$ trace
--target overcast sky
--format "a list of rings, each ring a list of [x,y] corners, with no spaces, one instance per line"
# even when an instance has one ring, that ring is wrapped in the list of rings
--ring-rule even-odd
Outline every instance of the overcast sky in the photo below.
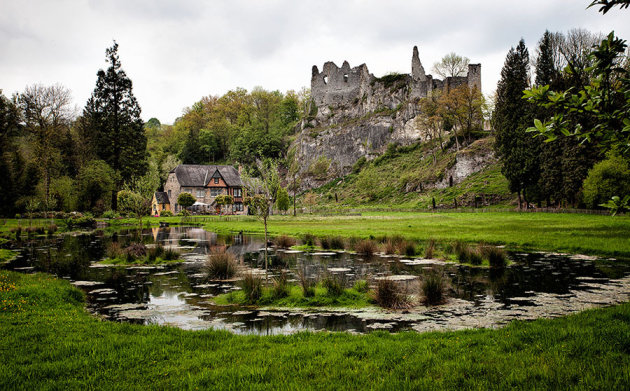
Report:
[[[94,89],[98,68],[106,68],[105,50],[116,39],[123,68],[132,80],[135,94],[141,106],[144,121],[156,116],[162,123],[172,123],[185,108],[207,95],[221,95],[232,88],[241,87],[251,90],[254,86],[283,91],[310,86],[311,67],[331,60],[340,65],[347,59],[353,67],[364,62],[375,76],[393,72],[410,73],[412,47],[418,44],[422,63],[429,74],[433,63],[450,51],[469,57],[472,63],[482,63],[482,86],[485,94],[494,92],[507,51],[523,37],[532,53],[544,30],[563,31],[577,27],[608,34],[612,29],[624,39],[630,39],[630,10],[614,10],[603,16],[594,9],[584,10],[591,0],[472,1],[468,0],[416,1],[407,0],[367,1],[230,0],[226,1],[162,0],[0,0],[0,88],[6,96],[22,91],[25,86],[36,83],[47,85],[59,83],[71,90],[79,112]]]

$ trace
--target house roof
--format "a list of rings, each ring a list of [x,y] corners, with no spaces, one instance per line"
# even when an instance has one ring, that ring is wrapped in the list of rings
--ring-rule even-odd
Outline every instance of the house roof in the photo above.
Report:
[[[167,193],[165,192],[155,192],[155,197],[158,204],[170,204],[169,198]]]
[[[242,187],[242,182],[239,173],[233,166],[225,165],[187,165],[181,164],[171,171],[175,173],[180,186],[193,187],[201,187],[206,186],[212,176],[213,176],[217,170],[228,186],[233,187]]]

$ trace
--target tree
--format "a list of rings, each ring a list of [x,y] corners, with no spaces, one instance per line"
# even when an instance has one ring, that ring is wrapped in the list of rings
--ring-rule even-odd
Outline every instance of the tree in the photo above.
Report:
[[[289,209],[290,201],[288,191],[284,188],[280,187],[277,197],[276,204],[277,209],[283,212],[285,212]]]
[[[96,86],[84,109],[83,113],[96,154],[101,159],[108,163],[116,173],[116,187],[112,192],[112,208],[116,209],[117,191],[127,181],[136,176],[142,176],[147,169],[147,141],[144,130],[144,123],[140,117],[141,109],[132,91],[132,82],[121,67],[118,52],[118,45],[115,41],[113,46],[106,50],[106,60],[110,65],[106,72],[102,69],[97,72],[97,79]]]
[[[434,72],[443,78],[459,76],[464,76],[467,72],[468,65],[470,60],[466,57],[463,57],[452,52],[443,57],[440,62],[435,63],[433,66],[433,72]]]
[[[627,161],[619,156],[612,155],[607,159],[595,164],[584,181],[583,188],[583,196],[586,207],[593,208],[609,200],[614,196],[623,196],[630,195],[630,166]]]
[[[296,193],[301,185],[300,170],[301,168],[297,153],[297,148],[292,148],[289,152],[287,157],[288,165],[288,176],[290,181],[288,186],[288,190],[291,190],[293,195],[293,215],[296,216]]]
[[[191,206],[196,202],[196,198],[191,194],[186,192],[183,192],[178,195],[177,202],[181,207],[186,208],[190,207]]]
[[[591,74],[589,83],[580,87],[575,87],[562,91],[553,91],[549,85],[535,87],[524,92],[527,99],[541,107],[546,108],[552,114],[550,118],[536,119],[528,131],[534,132],[550,141],[556,140],[559,136],[574,137],[581,141],[594,143],[604,152],[611,150],[619,150],[623,156],[630,156],[630,99],[626,99],[630,92],[630,71],[621,65],[625,59],[626,41],[614,36],[613,32],[589,53],[594,62],[594,66],[587,69]],[[571,68],[566,72],[573,72]]]
[[[128,190],[120,190],[117,194],[119,209],[121,212],[126,213],[133,215],[137,218],[139,227],[142,227],[142,218],[146,213],[148,209],[149,205],[146,199],[139,194],[135,192]]]
[[[217,205],[222,209],[223,206],[226,206],[234,204],[234,197],[231,195],[226,194],[222,194],[217,196],[216,196],[214,202],[215,200],[216,205]]]
[[[519,201],[519,207],[522,207],[521,194],[525,194],[525,201],[530,202],[526,190],[531,190],[535,188],[538,181],[538,153],[537,142],[526,131],[526,125],[532,115],[532,107],[522,100],[523,91],[529,86],[528,78],[529,72],[529,56],[528,51],[522,39],[517,46],[510,49],[501,72],[501,78],[497,87],[497,95],[493,120],[496,134],[495,150],[502,163],[502,173],[508,180],[510,190],[518,193]]]
[[[254,178],[246,174],[243,177],[243,183],[248,195],[245,200],[249,207],[250,211],[254,213],[259,219],[263,221],[265,234],[265,269],[267,272],[268,264],[268,229],[267,224],[271,209],[275,202],[280,188],[280,181],[278,173],[277,163],[269,158],[263,161],[257,159],[256,165],[260,178]]]
[[[13,214],[16,201],[18,197],[18,178],[17,174],[18,168],[14,166],[16,161],[15,157],[19,156],[17,149],[16,140],[21,128],[21,114],[18,105],[13,101],[5,97],[0,89],[0,190],[0,215],[6,216]]]
[[[78,199],[78,206],[80,210],[85,210],[94,211],[97,209],[101,209],[105,210],[110,208],[111,197],[110,196],[111,192],[115,187],[115,174],[111,167],[105,162],[101,160],[90,161],[86,166],[81,168],[77,177]]]
[[[19,97],[19,105],[22,110],[26,128],[33,136],[34,154],[35,160],[42,173],[44,183],[43,206],[47,211],[50,206],[50,184],[53,177],[61,168],[61,153],[58,147],[63,134],[68,133],[73,116],[70,91],[64,87],[57,85],[51,86],[33,85],[27,87]]]

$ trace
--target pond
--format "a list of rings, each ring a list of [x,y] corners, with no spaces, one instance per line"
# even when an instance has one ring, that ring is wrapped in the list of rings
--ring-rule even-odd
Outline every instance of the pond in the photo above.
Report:
[[[270,251],[270,276],[287,269],[294,277],[297,269],[313,276],[321,276],[327,273],[342,273],[349,284],[358,279],[372,279],[389,275],[409,276],[412,282],[430,270],[437,269],[449,277],[448,300],[444,305],[426,307],[422,305],[403,311],[390,311],[376,308],[358,309],[261,309],[233,305],[219,306],[212,301],[216,295],[240,289],[236,281],[209,281],[204,269],[204,262],[210,252],[219,249],[236,254],[240,269],[264,273],[263,239],[245,235],[222,236],[194,227],[165,227],[133,231],[79,233],[34,239],[21,243],[19,256],[5,267],[22,272],[45,271],[69,280],[86,292],[89,310],[107,319],[144,324],[169,325],[185,329],[223,329],[240,334],[287,334],[305,330],[316,331],[324,330],[360,333],[376,330],[403,331],[449,330],[479,327],[498,327],[516,319],[529,320],[544,317],[557,317],[591,308],[621,303],[630,300],[630,262],[611,259],[600,259],[595,262],[591,257],[549,253],[508,253],[513,264],[500,271],[441,262],[386,256],[365,257],[343,252],[308,253],[288,251]],[[125,245],[139,239],[148,244],[159,243],[182,250],[185,262],[160,266],[112,267],[95,263],[104,258],[108,243],[115,241]]]

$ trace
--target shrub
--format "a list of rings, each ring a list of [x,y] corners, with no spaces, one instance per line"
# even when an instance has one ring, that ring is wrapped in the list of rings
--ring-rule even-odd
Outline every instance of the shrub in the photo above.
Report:
[[[355,249],[355,251],[359,254],[367,255],[370,256],[374,254],[377,250],[377,246],[375,242],[373,240],[367,239],[366,240],[362,240],[356,244]]]
[[[216,279],[228,279],[234,277],[237,271],[237,264],[234,254],[223,251],[213,251],[209,256],[206,262],[206,267],[209,277]]]
[[[358,292],[363,293],[367,293],[369,290],[369,285],[367,281],[365,280],[358,280],[354,283],[353,288]]]
[[[344,237],[338,236],[332,236],[334,237],[330,237],[330,245],[331,249],[344,249],[345,247],[345,242],[343,238]]]
[[[374,297],[377,304],[384,308],[397,309],[406,308],[410,305],[409,298],[402,291],[400,287],[394,281],[387,279],[379,279],[377,282]]]
[[[187,217],[191,215],[189,211],[185,209],[182,209],[178,214],[178,216],[185,217]]]
[[[441,303],[444,299],[445,279],[442,274],[436,272],[432,272],[427,274],[423,280],[421,285],[424,296],[425,304],[429,305],[433,305]]]
[[[345,285],[345,279],[343,276],[339,275],[328,274],[323,280],[322,284],[326,288],[328,296],[337,297],[344,293]]]
[[[247,273],[241,283],[241,286],[245,295],[246,299],[249,303],[254,303],[259,300],[262,295],[262,279],[258,276],[251,273]]]
[[[315,294],[315,287],[318,281],[309,279],[306,275],[306,271],[303,267],[301,271],[300,269],[297,274],[298,276],[304,297],[313,297]]]
[[[327,250],[331,248],[330,238],[328,237],[320,237],[319,240],[321,248]]]
[[[179,259],[180,255],[180,254],[178,251],[171,248],[166,248],[163,253],[162,258],[165,260],[174,260]]]
[[[500,268],[504,268],[507,264],[507,258],[506,254],[504,250],[495,246],[487,245],[482,245],[479,250],[483,258],[488,260],[491,267]]]
[[[120,216],[116,211],[110,210],[106,210],[102,215],[103,218],[112,219],[114,219]]]
[[[276,246],[280,248],[290,248],[290,247],[295,245],[296,243],[295,239],[286,235],[281,235],[276,237],[273,241]]]
[[[595,208],[600,204],[609,200],[613,196],[623,197],[630,193],[630,166],[626,160],[618,156],[610,156],[610,157],[594,165],[588,174],[583,184],[583,199],[588,208]]]
[[[315,235],[308,233],[307,233],[303,235],[302,240],[303,244],[309,246],[314,246],[316,242],[317,239]]]
[[[145,245],[141,243],[133,243],[125,249],[125,253],[130,257],[134,259],[138,259],[144,257],[147,253],[147,249]]]
[[[96,221],[90,214],[86,214],[83,216],[74,216],[70,218],[65,221],[69,229],[80,228],[94,228],[96,225]]]
[[[425,249],[425,258],[432,259],[434,255],[435,249],[435,240],[430,238]]]
[[[122,258],[125,254],[125,252],[121,247],[119,242],[112,242],[108,244],[106,251],[106,257],[109,258],[113,259],[118,258]]]
[[[277,299],[283,298],[288,296],[290,292],[290,287],[289,287],[287,274],[283,270],[275,279],[274,277],[272,292],[274,298]]]
[[[172,217],[174,216],[172,212],[169,210],[164,210],[160,212],[160,217]]]

